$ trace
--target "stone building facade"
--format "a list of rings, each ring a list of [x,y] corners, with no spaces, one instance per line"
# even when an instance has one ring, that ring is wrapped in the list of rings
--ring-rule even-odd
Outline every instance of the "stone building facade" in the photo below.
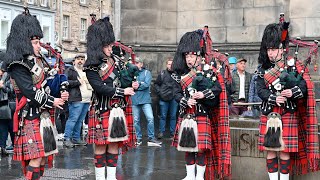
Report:
[[[260,43],[265,26],[270,23],[277,22],[281,12],[285,13],[286,20],[291,21],[291,30],[290,34],[294,37],[299,36],[303,39],[312,40],[320,37],[320,29],[318,25],[320,20],[320,14],[317,8],[320,4],[320,1],[314,0],[303,1],[297,0],[199,0],[195,1],[191,0],[121,0],[121,38],[122,42],[132,45],[139,45],[136,49],[142,56],[148,60],[147,63],[156,75],[164,66],[164,61],[166,56],[172,56],[181,37],[186,32],[201,28],[207,24],[213,41],[213,46],[223,52],[227,52],[232,56],[248,58],[249,71],[253,72],[257,65],[257,60]]]
[[[62,50],[62,54],[64,58],[72,58],[78,53],[86,53],[86,35],[88,27],[91,25],[91,21],[90,14],[93,13],[97,15],[97,19],[104,17],[111,14],[111,0],[56,0],[56,4],[55,29],[55,40],[56,47],[58,47]]]
[[[54,35],[55,25],[54,21],[55,17],[55,6],[51,0],[0,0],[0,50],[5,50],[6,46],[6,40],[11,28],[11,26],[13,19],[24,11],[23,7],[27,5],[31,14],[36,16],[40,23],[41,29],[42,27],[44,38],[43,36],[43,41],[46,42],[54,43]]]

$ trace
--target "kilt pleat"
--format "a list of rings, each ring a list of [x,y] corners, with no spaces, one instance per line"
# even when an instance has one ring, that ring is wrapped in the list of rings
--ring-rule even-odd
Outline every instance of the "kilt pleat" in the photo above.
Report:
[[[20,136],[16,136],[14,148],[13,160],[20,161],[28,160],[38,158],[45,157],[45,152],[40,133],[40,120],[41,119],[38,118],[31,120],[26,120],[24,121],[24,125],[22,129],[21,134]]]

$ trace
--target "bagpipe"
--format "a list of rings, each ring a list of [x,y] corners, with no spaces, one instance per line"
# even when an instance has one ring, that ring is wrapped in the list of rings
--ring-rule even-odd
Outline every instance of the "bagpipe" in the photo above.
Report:
[[[59,97],[61,92],[67,91],[68,87],[69,84],[67,80],[67,75],[63,74],[65,69],[65,65],[62,58],[61,54],[57,52],[54,48],[51,47],[50,43],[41,43],[41,47],[42,47],[48,51],[48,58],[50,62],[46,61],[43,55],[43,62],[46,66],[45,71],[47,75],[47,84],[50,88],[50,95],[54,96],[55,97]],[[51,58],[52,54],[56,59],[55,64],[51,65]]]
[[[120,70],[120,77],[121,87],[124,88],[131,87],[133,82],[137,80],[137,77],[139,73],[139,71],[138,67],[134,65],[135,61],[135,54],[131,46],[126,46],[122,44],[119,42],[115,42],[113,48],[113,52],[112,56]],[[129,54],[129,58],[126,59],[125,55],[126,55],[127,52]]]
[[[303,42],[300,37],[295,38],[297,39],[288,38],[288,32],[289,22],[286,22],[284,18],[284,13],[280,13],[279,23],[282,27],[281,41],[283,50],[283,54],[284,68],[280,68],[280,74],[279,78],[275,80],[272,84],[276,91],[276,95],[279,96],[283,90],[292,88],[298,85],[303,79],[303,74],[305,73],[307,66],[311,64],[312,60],[312,56],[316,57],[313,59],[314,67],[314,71],[317,71],[317,65],[316,61],[318,50],[318,41],[315,39],[313,43],[307,42]],[[282,114],[271,112],[267,117],[267,123],[266,134],[264,138],[264,145],[266,150],[280,151],[284,149],[284,145],[282,137],[282,123],[281,116],[288,111],[290,112],[295,110],[289,108],[288,110],[284,110]],[[298,73],[296,66],[298,61],[299,47],[304,47],[309,48],[308,56],[301,64],[303,69]],[[295,45],[294,57],[289,57],[289,42]],[[282,106],[288,106],[287,100]],[[289,39],[289,41],[285,40]]]
[[[286,22],[284,18],[284,13],[280,13],[279,23],[282,27],[282,29],[281,40],[284,51],[283,56],[284,64],[284,68],[280,69],[281,73],[279,78],[280,80],[281,87],[280,91],[284,89],[288,89],[293,88],[293,87],[298,85],[303,78],[303,74],[305,71],[308,65],[311,64],[312,60],[312,56],[315,56],[314,61],[313,59],[314,65],[314,71],[317,71],[317,64],[315,59],[317,58],[318,48],[318,41],[316,40],[312,43],[302,41],[300,37],[298,37],[295,39],[289,39],[289,42],[295,45],[295,49],[294,56],[293,58],[288,56],[289,50],[289,45],[286,41],[288,34],[289,22]],[[295,67],[297,60],[298,62],[299,47],[304,47],[309,48],[308,56],[307,57],[303,62],[303,70],[298,74]]]
[[[232,83],[232,78],[231,73],[229,68],[229,64],[227,56],[229,54],[224,54],[220,53],[218,49],[212,50],[212,41],[208,30],[208,26],[205,26],[203,30],[198,30],[198,33],[202,34],[202,37],[200,41],[200,45],[201,51],[199,55],[203,57],[201,62],[199,66],[194,68],[196,68],[196,77],[193,79],[191,88],[188,89],[189,94],[198,91],[202,91],[206,89],[211,89],[215,85],[218,78],[218,74],[221,74],[225,81],[225,83]],[[213,107],[217,105],[213,102],[215,101],[207,100],[200,100],[203,105]]]

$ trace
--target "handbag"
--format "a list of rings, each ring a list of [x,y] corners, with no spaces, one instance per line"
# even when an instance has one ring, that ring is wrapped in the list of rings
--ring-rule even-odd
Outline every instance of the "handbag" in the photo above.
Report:
[[[8,104],[6,105],[0,106],[0,119],[12,119],[11,112],[11,110]]]

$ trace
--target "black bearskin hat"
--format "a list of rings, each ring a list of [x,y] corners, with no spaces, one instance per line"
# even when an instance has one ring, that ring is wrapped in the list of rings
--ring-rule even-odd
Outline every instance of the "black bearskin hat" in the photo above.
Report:
[[[185,54],[191,52],[195,53],[199,55],[200,55],[201,48],[200,46],[200,42],[202,35],[201,31],[191,31],[193,32],[188,32],[183,35],[180,41],[175,54],[172,67],[174,72],[175,72],[178,74],[184,74],[188,72],[188,67],[185,60]]]
[[[288,35],[284,38],[286,39],[282,41],[282,36],[284,28],[288,29],[288,25],[290,24],[278,24],[274,23],[266,26],[262,39],[259,56],[258,61],[260,62],[258,63],[262,65],[262,68],[266,69],[270,68],[272,64],[271,63],[268,56],[267,51],[268,48],[276,48],[274,49],[284,48],[288,45],[289,41],[289,37]]]
[[[18,61],[22,60],[24,56],[26,56],[34,54],[34,52],[33,47],[31,43],[31,39],[40,39],[44,36],[43,35],[40,24],[36,17],[36,16],[31,15],[28,10],[27,8],[24,13],[19,15],[13,20],[10,32],[7,39],[7,43],[6,52],[7,52],[6,65],[7,65],[14,61]]]
[[[100,19],[93,24],[88,28],[87,39],[87,60],[84,66],[89,66],[93,65],[95,66],[100,64],[105,56],[103,52],[103,47],[110,44],[114,43],[115,39],[112,25],[109,21],[109,17],[105,17],[107,18]]]

